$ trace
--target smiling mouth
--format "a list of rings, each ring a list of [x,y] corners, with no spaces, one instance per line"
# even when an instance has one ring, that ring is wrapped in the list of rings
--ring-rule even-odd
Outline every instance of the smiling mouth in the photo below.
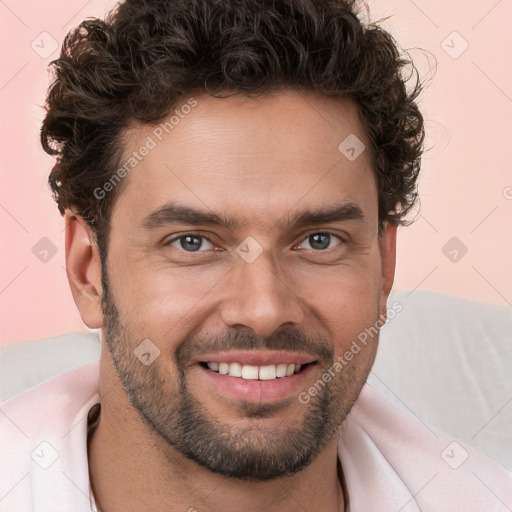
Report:
[[[279,364],[263,365],[259,366],[242,364],[235,362],[230,363],[224,362],[209,362],[206,361],[198,363],[204,368],[221,375],[226,375],[231,377],[235,377],[247,380],[255,380],[266,381],[286,378],[301,372],[307,367],[317,363],[313,362],[304,364],[283,363]]]

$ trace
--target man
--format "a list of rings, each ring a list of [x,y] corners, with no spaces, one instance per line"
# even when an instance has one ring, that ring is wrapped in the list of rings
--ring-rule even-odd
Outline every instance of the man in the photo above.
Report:
[[[89,19],[66,38],[49,93],[42,131],[43,147],[58,159],[49,180],[66,224],[66,264],[73,296],[86,326],[101,329],[102,352],[99,364],[75,369],[2,404],[2,511],[296,511],[510,511],[512,479],[504,469],[467,447],[468,460],[455,472],[438,455],[451,441],[440,433],[434,442],[421,423],[394,408],[364,384],[376,355],[377,338],[353,349],[359,333],[384,323],[395,270],[396,230],[415,200],[423,137],[423,121],[415,102],[420,85],[407,92],[403,77],[404,62],[389,34],[375,26],[362,26],[351,2],[307,0],[265,1],[170,0],[159,2],[127,0],[105,20]]]

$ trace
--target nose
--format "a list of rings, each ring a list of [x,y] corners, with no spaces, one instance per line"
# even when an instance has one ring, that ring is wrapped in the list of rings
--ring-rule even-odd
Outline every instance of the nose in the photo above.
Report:
[[[252,263],[240,261],[230,276],[227,293],[224,297],[221,307],[221,318],[225,325],[242,330],[249,330],[259,337],[267,337],[279,328],[298,326],[303,320],[304,314],[300,299],[295,292],[293,283],[275,263],[271,255],[264,252]]]

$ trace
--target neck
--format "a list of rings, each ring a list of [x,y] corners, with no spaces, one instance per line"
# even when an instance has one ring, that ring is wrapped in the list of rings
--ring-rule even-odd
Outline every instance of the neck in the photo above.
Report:
[[[90,436],[88,449],[90,478],[98,508],[102,512],[120,512],[144,510],[150,512],[197,511],[221,512],[243,510],[264,510],[268,512],[291,512],[299,509],[332,512],[342,512],[344,508],[343,492],[338,473],[337,436],[333,436],[316,459],[305,469],[294,475],[263,482],[249,482],[236,480],[213,473],[187,458],[170,446],[144,423],[129,403],[118,380],[100,383],[101,411],[98,424]]]

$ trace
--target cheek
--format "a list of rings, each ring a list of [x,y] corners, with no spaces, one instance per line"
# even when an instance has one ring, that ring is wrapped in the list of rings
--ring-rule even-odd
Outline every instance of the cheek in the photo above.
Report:
[[[380,278],[380,262],[378,258],[370,264],[360,265],[353,265],[345,270],[339,269],[329,274],[328,279],[321,281],[317,280],[317,287],[311,287],[309,296],[314,298],[309,304],[314,307],[315,316],[321,319],[324,328],[334,341],[336,355],[342,355],[348,350],[352,350],[361,355],[368,354],[368,358],[374,356],[378,339],[378,328],[383,322],[379,322],[380,308],[379,300]],[[318,291],[323,289],[322,294]]]
[[[349,300],[338,303],[336,310],[332,312],[332,321],[330,328],[334,340],[336,357],[342,355],[348,351],[361,356],[366,354],[371,358],[377,347],[379,327],[378,295],[366,296],[360,300],[353,296],[346,298]],[[349,353],[345,359],[350,360],[352,357]]]
[[[115,300],[125,325],[129,326],[130,330],[135,337],[152,339],[163,349],[173,350],[173,339],[177,343],[204,319],[205,309],[215,300],[218,293],[216,286],[221,286],[227,269],[213,268],[206,270],[192,267],[174,268],[149,262],[148,260],[141,259],[136,262],[127,262],[124,267],[118,266],[113,274],[111,286],[115,291]],[[128,280],[125,276],[130,276]]]

